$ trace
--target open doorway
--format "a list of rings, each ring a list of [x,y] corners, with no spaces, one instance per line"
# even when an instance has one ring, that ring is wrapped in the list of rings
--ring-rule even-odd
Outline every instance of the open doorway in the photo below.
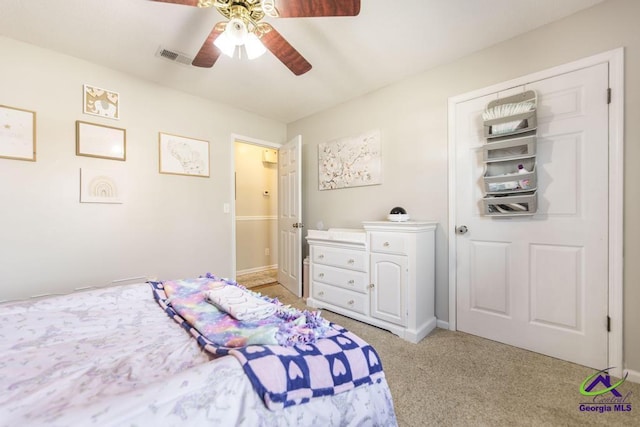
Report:
[[[277,282],[278,260],[278,153],[276,147],[237,138],[234,142],[235,200],[236,281],[249,288]]]

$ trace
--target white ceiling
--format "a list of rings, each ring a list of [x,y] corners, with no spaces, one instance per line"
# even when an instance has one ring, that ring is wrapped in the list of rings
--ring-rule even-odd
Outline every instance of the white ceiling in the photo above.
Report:
[[[195,56],[214,24],[225,19],[214,9],[206,9],[142,0],[0,0],[0,35],[9,37],[80,58],[154,82],[287,123],[341,103],[417,73],[464,56],[599,3],[604,0],[362,0],[360,16],[340,17],[267,19],[314,67],[303,76],[295,76],[269,52],[254,61],[232,59],[222,56],[212,68],[199,68],[180,64],[156,56],[159,47]]]

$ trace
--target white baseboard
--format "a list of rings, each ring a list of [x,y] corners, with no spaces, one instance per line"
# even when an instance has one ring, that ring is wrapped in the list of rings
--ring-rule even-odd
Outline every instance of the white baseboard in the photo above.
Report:
[[[413,343],[417,343],[419,342],[428,335],[437,327],[437,322],[435,317],[425,323],[417,330],[412,330],[406,329],[400,336]]]
[[[640,383],[640,371],[631,370],[627,369],[624,369],[624,373],[628,374],[627,379],[628,381],[636,383]]]
[[[448,331],[449,327],[449,322],[438,319],[436,325],[438,328],[447,329]]]
[[[275,265],[264,266],[247,269],[241,270],[236,271],[236,276],[247,274],[256,273],[273,269],[275,269],[279,266],[277,264],[273,264]]]

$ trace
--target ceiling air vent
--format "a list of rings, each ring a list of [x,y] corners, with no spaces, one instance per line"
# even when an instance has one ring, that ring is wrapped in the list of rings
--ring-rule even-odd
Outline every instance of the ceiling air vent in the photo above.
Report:
[[[180,63],[186,65],[191,65],[193,58],[186,55],[180,52],[166,49],[160,46],[157,51],[156,54],[157,57],[161,57],[167,59],[171,61]]]

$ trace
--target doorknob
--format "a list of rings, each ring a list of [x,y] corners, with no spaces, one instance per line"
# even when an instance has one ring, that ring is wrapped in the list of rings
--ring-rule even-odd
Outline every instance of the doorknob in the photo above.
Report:
[[[304,227],[303,223],[293,223],[292,226],[294,228],[302,228]]]
[[[456,228],[456,233],[461,235],[467,233],[468,229],[467,226],[463,225]]]

